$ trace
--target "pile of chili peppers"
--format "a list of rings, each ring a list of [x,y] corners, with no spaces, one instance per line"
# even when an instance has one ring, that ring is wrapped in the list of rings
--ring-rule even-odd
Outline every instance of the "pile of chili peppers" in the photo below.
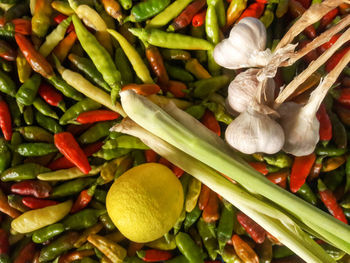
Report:
[[[150,149],[137,138],[108,130],[123,118],[123,112],[114,105],[120,90],[131,89],[157,103],[163,104],[172,101],[202,122],[206,127],[220,136],[233,117],[225,111],[224,97],[229,82],[235,72],[227,72],[217,66],[208,48],[218,43],[241,18],[250,16],[259,18],[268,30],[268,47],[273,50],[286,29],[308,8],[321,0],[280,0],[276,1],[254,0],[148,0],[144,1],[116,0],[53,1],[49,0],[0,0],[0,126],[2,134],[0,143],[0,263],[16,262],[83,262],[150,262],[189,263],[206,262],[254,263],[263,262],[286,263],[304,262],[250,218],[207,187]],[[350,160],[348,143],[350,136],[350,69],[346,68],[336,85],[327,96],[317,114],[320,125],[320,143],[312,155],[295,158],[282,152],[274,155],[255,154],[251,156],[242,156],[247,162],[269,180],[347,224],[350,219]],[[171,231],[159,240],[144,244],[135,243],[126,239],[116,228],[106,212],[105,202],[107,192],[113,181],[130,168],[146,162],[157,162],[169,167],[181,181],[185,196],[183,212]],[[350,12],[350,5],[343,4],[324,16],[319,23],[309,26],[298,39],[300,48]],[[327,49],[340,37],[340,33],[319,48],[309,53],[304,60],[277,72],[275,82],[278,87],[289,83],[293,77]],[[322,69],[312,75],[292,97],[295,102],[304,103],[323,75],[334,67],[348,50],[346,46],[334,55]],[[314,237],[332,257],[340,262],[349,262],[350,256]],[[90,17],[83,17],[84,25],[75,13],[79,5],[84,5]],[[101,24],[117,32],[111,37]],[[141,29],[146,30],[136,38],[132,33]],[[15,230],[10,228],[13,221],[18,225]]]

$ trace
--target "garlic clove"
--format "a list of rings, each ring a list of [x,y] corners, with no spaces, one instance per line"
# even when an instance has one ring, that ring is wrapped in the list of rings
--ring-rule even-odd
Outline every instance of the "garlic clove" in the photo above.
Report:
[[[252,17],[248,17],[243,19],[233,27],[228,38],[220,42],[214,49],[214,60],[221,66],[231,69],[235,69],[247,67],[261,67],[267,64],[271,55],[270,50],[265,50],[266,44],[266,29],[262,22],[258,19]]]
[[[286,102],[280,106],[278,111],[281,117],[280,122],[285,134],[285,143],[282,149],[287,152],[296,156],[304,156],[312,153],[314,150],[319,140],[319,122],[314,111],[311,112],[307,106],[302,106],[293,102]]]
[[[246,154],[252,154],[258,152],[263,152],[269,154],[275,153],[281,150],[284,143],[284,133],[282,127],[275,121],[268,116],[269,115],[262,114],[250,108],[248,110],[240,114],[227,128],[225,133],[225,137],[228,144],[239,151]]]

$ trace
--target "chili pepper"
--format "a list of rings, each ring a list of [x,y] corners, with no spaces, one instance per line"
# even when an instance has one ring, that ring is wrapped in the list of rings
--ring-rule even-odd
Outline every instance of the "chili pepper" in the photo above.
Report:
[[[135,256],[137,252],[141,250],[144,246],[144,244],[130,241],[129,245],[127,249],[127,254],[130,258],[130,256]],[[145,254],[144,252],[146,251],[143,251],[143,254]]]
[[[119,118],[120,115],[118,113],[108,110],[97,110],[93,111],[90,111],[81,113],[77,118],[77,121],[82,124],[99,122],[103,121],[114,120],[118,118]]]
[[[0,97],[0,127],[4,136],[5,139],[9,141],[12,137],[12,125],[11,114],[7,103]]]
[[[205,247],[208,252],[209,256],[212,260],[215,260],[217,256],[217,242],[214,229],[211,228],[215,228],[215,224],[210,223],[206,223],[202,218],[197,222],[197,228],[202,240]]]
[[[149,249],[147,250],[142,250],[136,251],[136,253],[140,259],[141,258],[143,261],[148,262],[155,262],[168,260],[172,258],[172,253],[168,251],[159,250],[155,249]]]
[[[117,1],[113,0],[102,0],[102,5],[103,3],[104,8],[109,15],[118,21],[121,25],[123,21],[123,15],[120,4]]]
[[[219,222],[217,229],[217,235],[219,246],[219,251],[223,251],[224,248],[228,241],[231,239],[233,231],[234,219],[233,221],[234,215],[234,211],[233,207],[230,203],[226,202],[223,202],[223,204]]]
[[[127,57],[125,53],[121,47],[120,47],[115,50],[115,57],[114,61],[117,68],[120,71],[122,80],[122,84],[125,85],[133,82],[134,80],[134,75]]]
[[[0,172],[4,172],[4,170],[8,168],[11,163],[11,153],[4,139],[2,137],[0,140]]]
[[[187,230],[198,220],[201,215],[201,211],[198,206],[197,204],[194,209],[191,212],[187,213],[186,217],[184,221],[184,227],[185,231],[189,231]]]
[[[32,18],[32,28],[33,32],[36,36],[41,37],[45,36],[50,25],[50,18],[52,11],[51,5],[50,1],[46,0],[37,0],[35,5],[34,14]]]
[[[292,168],[291,172],[290,181],[290,190],[294,193],[298,191],[301,186],[305,183],[307,177],[310,172],[313,165],[316,159],[316,155],[312,153],[312,154],[306,156],[296,157],[295,157]]]
[[[20,233],[28,233],[49,225],[56,223],[68,214],[72,204],[70,200],[65,202],[39,209],[29,211],[24,213],[11,222],[11,227],[16,231]],[[36,219],[40,218],[40,220]]]
[[[140,22],[144,21],[153,16],[154,16],[159,13],[163,10],[170,4],[170,0],[150,0],[148,1],[139,3],[136,5],[132,7],[130,16],[127,17],[124,21],[124,22],[129,21],[136,22]]]
[[[37,72],[46,78],[50,78],[54,76],[54,72],[52,67],[42,55],[38,52],[37,52],[32,44],[27,38],[22,35],[16,32],[15,37],[16,41],[23,54],[27,61],[31,66],[33,70]],[[41,1],[45,1],[43,0],[38,0]]]
[[[60,119],[60,123],[61,125],[66,124],[70,121],[75,119],[83,112],[94,110],[95,110],[101,107],[101,104],[100,104],[89,98],[86,98],[79,102],[78,102],[71,107],[62,115]]]
[[[249,5],[242,13],[238,20],[239,21],[244,18],[247,17],[249,17],[260,18],[263,13],[265,7],[265,3],[262,3],[257,1]]]
[[[232,0],[227,10],[226,15],[226,23],[225,28],[229,28],[241,15],[242,13],[246,8],[247,4],[247,0]]]
[[[321,179],[319,179],[318,182],[318,189],[320,197],[322,201],[325,205],[330,213],[336,218],[345,223],[348,224],[348,222],[341,207],[340,207],[335,198],[333,193],[328,189]]]
[[[4,59],[0,58],[0,65],[2,70],[6,72],[12,72],[13,70],[13,64],[11,62]]]
[[[318,29],[321,30],[325,29],[334,19],[338,14],[339,12],[338,8],[336,8],[330,11],[325,15],[324,15],[320,21],[320,23]]]
[[[233,263],[237,263],[241,262],[241,261],[235,252],[234,248],[231,246],[226,246],[223,251],[221,255],[225,263],[226,262]]]
[[[220,75],[222,76],[217,76],[206,79],[202,79],[197,81],[193,83],[194,88],[193,95],[194,97],[203,99],[214,93],[218,90],[227,85],[229,81],[229,77],[225,75]]]
[[[211,76],[203,66],[199,63],[197,59],[191,59],[187,61],[185,65],[185,69],[191,73],[198,79],[210,79],[211,77]]]
[[[53,119],[58,119],[58,117],[55,111],[54,110],[50,108],[50,106],[45,103],[45,101],[38,97],[37,96],[33,102],[33,106],[42,114],[48,117],[55,118]]]
[[[167,31],[176,31],[181,29],[184,28],[190,24],[194,16],[205,6],[206,2],[205,0],[197,0],[190,4],[182,11],[180,15],[176,17],[168,28]]]
[[[232,238],[232,242],[235,250],[239,258],[245,262],[247,262],[258,263],[259,261],[257,254],[254,251],[250,246],[237,235],[235,233]]]
[[[330,93],[334,99],[335,99],[340,103],[347,106],[348,105],[350,105],[350,88],[342,88],[340,89],[332,89],[330,92]]]
[[[288,247],[284,246],[274,246],[273,249],[273,258],[277,259],[282,258],[284,258],[294,254],[293,251],[291,251]]]
[[[125,249],[114,242],[109,240],[108,239],[101,236],[95,234],[91,234],[88,238],[88,241],[94,245],[97,248],[108,258],[113,262],[122,262],[126,256],[127,255],[127,251]]]
[[[17,152],[21,155],[24,156],[43,156],[48,154],[57,152],[58,151],[55,145],[47,143],[23,143],[19,145],[18,145],[15,150]]]
[[[21,1],[17,3],[16,3],[8,9],[6,11],[4,16],[5,20],[6,21],[10,21],[16,18],[21,17],[29,13],[29,8],[28,1]]]
[[[131,154],[131,156],[133,159],[134,160],[133,165],[134,167],[140,165],[144,163],[146,163],[146,161],[143,151],[139,150],[134,150]]]
[[[52,191],[50,195],[53,198],[57,198],[64,197],[72,195],[74,195],[80,192],[85,188],[92,184],[96,181],[96,179],[90,178],[81,178],[67,182],[55,187]]]
[[[332,36],[330,40],[319,47],[318,50],[322,53],[328,49],[338,40],[341,35],[342,34],[336,34]]]
[[[267,5],[263,14],[260,18],[260,20],[264,25],[267,29],[270,26],[274,19],[274,4],[271,3],[267,4]]]
[[[122,91],[131,89],[132,90],[138,94],[141,95],[145,96],[149,96],[153,94],[157,94],[160,90],[160,87],[156,84],[130,84],[123,86]]]
[[[30,106],[27,107],[26,106],[23,112],[23,117],[25,124],[30,125],[32,125],[34,121],[34,117],[33,108]]]
[[[287,179],[288,175],[288,172],[284,171],[280,171],[282,172],[278,172],[272,173],[266,176],[266,178],[272,182],[272,183],[280,185],[282,188],[286,188]]]
[[[177,81],[170,80],[168,83],[167,87],[168,91],[172,94],[177,98],[182,98],[186,96],[187,87],[184,83]]]
[[[326,110],[325,106],[322,103],[316,115],[318,120],[319,120],[320,124],[319,132],[320,140],[326,142],[330,141],[332,138],[332,125],[329,117]]]
[[[78,141],[83,144],[92,143],[93,143],[109,135],[109,129],[113,126],[114,122],[112,121],[107,121],[105,122],[99,122],[95,124],[86,131],[81,135],[79,136]]]
[[[74,247],[79,248],[86,242],[89,235],[92,234],[96,234],[103,229],[103,224],[101,223],[99,223],[86,229],[74,244]]]
[[[181,253],[183,254],[190,263],[196,263],[203,262],[201,253],[200,249],[191,238],[188,234],[181,232],[180,232],[176,235],[175,240],[176,244]]]
[[[75,31],[72,31],[61,41],[58,43],[58,45],[54,48],[53,53],[59,59],[62,63],[67,56],[69,52],[72,48],[77,38]],[[69,30],[69,26],[67,30],[68,32]]]
[[[249,162],[249,165],[255,169],[255,170],[264,175],[267,175],[269,172],[268,168],[266,164],[267,163],[259,162]]]
[[[80,260],[89,256],[91,256],[95,255],[95,254],[94,250],[90,249],[88,249],[86,250],[76,251],[65,254],[59,258],[58,263],[66,263],[73,262],[77,260]]]
[[[162,57],[157,47],[152,46],[148,46],[146,49],[145,53],[152,70],[157,77],[159,83],[164,90],[170,80],[169,79]]]
[[[64,80],[60,77],[56,75],[49,79],[49,82],[65,96],[73,99],[79,101],[83,99],[83,95],[78,91],[71,86]]]
[[[22,127],[17,129],[20,133],[26,140],[33,141],[38,141],[51,143],[53,142],[53,138],[52,134],[48,132],[44,129],[36,126],[25,126],[27,127]]]
[[[29,78],[32,71],[32,69],[31,67],[25,58],[22,52],[19,50],[17,53],[16,63],[17,67],[18,77],[21,83],[23,83]]]
[[[71,213],[75,213],[81,210],[87,206],[92,199],[94,192],[94,190],[96,186],[95,186],[93,187],[92,187],[87,190],[83,190],[79,195],[72,207],[71,212]]]
[[[18,195],[11,194],[7,196],[9,206],[23,213],[29,210],[29,208],[22,203],[22,197]]]
[[[348,51],[350,50],[350,47],[346,47],[338,51],[332,55],[332,56],[326,63],[325,70],[328,72],[330,72],[339,62],[347,52]]]
[[[16,86],[14,82],[7,74],[0,70],[0,91],[6,94],[7,94],[12,97],[15,97],[16,93]]]
[[[204,24],[207,10],[205,9],[201,11],[200,12],[193,16],[192,21],[192,25],[195,27],[199,27],[203,25]]]
[[[103,149],[92,155],[95,157],[101,158],[106,160],[110,160],[121,157],[129,153],[130,151],[130,149],[124,149],[118,148],[116,149],[111,149],[105,150],[107,149]]]
[[[11,118],[13,123],[15,127],[17,127],[21,126],[21,112],[19,106],[19,105],[16,100],[13,97],[7,96],[6,95],[5,100],[9,108],[11,114]]]
[[[0,229],[0,245],[1,243],[0,250],[0,255],[7,254],[9,253],[10,247],[9,241],[8,239],[8,235],[4,229]]]
[[[50,171],[49,169],[37,164],[33,163],[26,163],[8,169],[4,171],[1,175],[1,181],[5,182],[10,181],[19,181],[23,180],[36,179],[36,175],[41,173]]]
[[[0,57],[6,60],[10,61],[14,61],[16,57],[16,52],[6,41],[2,40],[0,40]]]
[[[96,224],[100,215],[105,213],[105,210],[87,209],[83,210],[68,216],[62,222],[66,230],[79,230],[87,228],[92,226]]]
[[[214,222],[218,220],[220,216],[219,213],[219,205],[218,203],[219,201],[216,193],[212,191],[210,191],[209,199],[207,204],[203,210],[203,212],[202,216],[205,222],[209,223]]]
[[[32,209],[38,209],[58,204],[58,202],[57,201],[47,200],[40,199],[32,197],[23,197],[22,199],[22,203],[26,206]]]
[[[65,102],[64,102],[62,94],[52,88],[52,86],[46,83],[42,83],[39,87],[38,92],[41,97],[45,100],[45,102],[52,106],[58,107],[63,111],[65,111]]]
[[[12,137],[11,140],[11,147],[15,148],[18,145],[22,143],[22,138],[19,132],[15,131],[17,132],[14,132]],[[23,160],[22,156],[15,152],[12,152],[11,168],[18,165],[21,164]],[[5,161],[2,165],[4,165],[1,167],[5,167],[6,161],[10,160],[11,158],[10,154],[5,151],[2,153],[4,154],[2,158],[0,156],[0,160],[1,159]],[[3,171],[0,167],[0,171],[3,172]],[[1,150],[1,146],[0,148]]]
[[[296,18],[302,15],[306,10],[299,2],[295,0],[292,0],[288,2],[289,9],[287,9],[291,12],[292,16]],[[312,39],[316,37],[316,31],[314,26],[312,25],[311,25],[307,27],[306,28],[304,31],[308,38]]]
[[[194,178],[191,178],[189,183],[188,188],[185,199],[185,208],[186,212],[191,212],[192,210],[196,208],[197,202],[198,201],[201,190],[201,182]]]
[[[23,263],[30,262],[33,260],[34,256],[35,248],[35,244],[32,242],[30,242],[27,244],[21,249],[16,257],[13,262],[16,263]]]
[[[51,4],[52,8],[61,13],[68,16],[74,14],[74,10],[70,7],[69,3],[61,1],[53,1]]]
[[[70,250],[70,249],[74,248],[73,243],[78,239],[79,235],[78,233],[74,232],[68,232],[68,233],[60,237],[52,242],[47,246],[43,247],[40,253],[39,261],[42,262],[46,262],[54,259],[59,256],[65,252]]]
[[[116,230],[116,227],[111,219],[107,213],[104,214],[99,217],[99,218],[105,229],[107,229],[107,231],[112,231]]]
[[[188,60],[191,58],[191,54],[187,51],[175,49],[162,49],[161,52],[162,57],[166,60]]]
[[[210,130],[215,133],[219,136],[221,135],[221,132],[219,124],[214,115],[211,111],[207,110],[206,110],[202,118],[201,117],[201,121],[203,124],[205,126]]]
[[[58,133],[63,131],[62,127],[53,119],[44,115],[39,112],[36,112],[35,115],[36,121],[40,126],[53,133]]]
[[[345,149],[347,146],[347,136],[346,131],[344,126],[341,122],[337,116],[337,115],[332,112],[328,111],[328,114],[330,118],[332,124],[333,138],[334,141],[338,149],[339,148]]]
[[[197,50],[209,50],[213,49],[213,45],[209,42],[203,39],[196,38],[189,36],[181,34],[175,33],[169,33],[156,29],[148,29],[134,28],[130,28],[129,31],[134,35],[138,37],[142,40],[150,44],[158,47],[174,49]]]
[[[346,159],[344,158],[346,157],[340,156],[336,157],[333,157],[328,159],[323,163],[322,172],[328,172],[336,169],[345,163]]]
[[[32,77],[25,81],[17,92],[16,97],[17,100],[21,103],[27,106],[31,105],[34,101],[41,81],[41,78],[39,74],[34,74]]]
[[[344,169],[340,168],[340,169],[335,170],[328,173],[324,175],[323,181],[327,186],[327,188],[331,191],[335,191],[340,184],[342,184],[343,179],[345,174]]]
[[[200,210],[204,210],[205,208],[208,204],[211,191],[206,185],[202,184],[201,191],[199,196],[198,205],[200,209]]]
[[[37,198],[45,198],[49,197],[50,192],[53,188],[46,182],[39,181],[35,180],[25,180],[27,181],[18,182],[12,185],[11,188],[11,192],[21,195],[29,195],[33,196]]]
[[[282,168],[286,168],[291,167],[292,163],[292,159],[286,154],[281,152],[271,156],[267,155],[264,155],[263,158],[269,165],[272,165],[284,169]]]
[[[111,88],[113,92],[114,89],[118,94],[120,89],[120,85],[121,77],[120,72],[116,68],[111,57],[104,47],[101,46],[96,39],[84,26],[80,20],[76,15],[73,15],[73,21],[77,36],[83,48],[88,54],[92,60],[98,71],[102,74],[103,78]]]
[[[165,67],[170,77],[173,79],[179,80],[185,82],[192,82],[194,79],[192,75],[187,71],[180,67],[179,67],[165,63]]]
[[[316,195],[313,192],[307,183],[304,183],[299,189],[296,193],[298,195],[303,199],[311,204],[316,206],[318,202],[317,199]]]
[[[11,207],[8,202],[7,197],[0,188],[0,211],[5,214],[6,214],[12,218],[16,218],[21,215],[20,214],[17,210]]]
[[[238,221],[252,238],[255,242],[260,244],[264,242],[266,234],[266,232],[263,228],[242,212],[238,212],[237,215],[237,219]]]

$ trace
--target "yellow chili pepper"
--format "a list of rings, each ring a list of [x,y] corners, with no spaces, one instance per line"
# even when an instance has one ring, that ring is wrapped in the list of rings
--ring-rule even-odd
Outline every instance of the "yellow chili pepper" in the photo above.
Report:
[[[96,234],[103,228],[103,224],[101,222],[85,230],[84,231],[78,239],[74,244],[74,247],[78,248],[82,246],[87,240],[88,236],[92,234]]]
[[[90,235],[89,234],[88,241],[91,243],[98,249],[109,259],[113,262],[115,263],[119,262],[123,262],[123,261],[127,254],[127,252],[124,248],[112,241],[107,239],[107,238],[94,234]]]
[[[107,237],[107,239],[112,241],[118,243],[126,239],[124,235],[119,231],[115,231],[117,232],[113,232],[105,236],[106,239]]]
[[[194,75],[198,79],[206,79],[211,78],[211,76],[207,70],[199,63],[197,59],[190,59],[186,62],[185,67],[185,69]]]
[[[100,174],[103,179],[104,183],[108,183],[114,180],[115,176],[115,173],[120,163],[123,158],[118,158],[120,159],[115,159],[109,162],[104,164],[101,170],[101,172]]]
[[[74,14],[74,10],[72,9],[68,3],[61,1],[53,1],[51,4],[52,8],[61,13],[65,15],[69,16]]]
[[[19,79],[21,83],[23,83],[27,80],[28,80],[32,72],[32,68],[31,67],[23,55],[22,52],[18,51],[18,54],[16,60],[17,70]]]
[[[190,212],[196,207],[197,203],[201,190],[201,182],[193,177],[192,177],[189,184],[188,189],[186,196],[185,203],[185,208],[186,212]]]
[[[49,225],[53,224],[59,221],[66,216],[69,212],[72,206],[72,201],[68,199],[68,201],[55,205],[50,206],[43,208],[29,211],[24,213],[12,221],[11,224],[12,229],[19,233],[28,233]]]
[[[345,163],[346,159],[344,156],[337,156],[328,159],[323,162],[322,171],[323,172],[328,172],[336,169]]]
[[[77,167],[75,167],[67,169],[63,169],[45,173],[40,174],[36,177],[40,180],[45,181],[64,181],[78,178],[83,177],[93,176],[99,173],[101,169],[101,166],[91,166],[91,170],[89,174],[85,174]]]
[[[50,25],[50,17],[52,13],[51,1],[49,0],[37,0],[35,4],[34,15],[32,18],[32,31],[36,36],[40,37],[44,37],[46,34]]]
[[[225,27],[227,28],[231,26],[240,16],[241,14],[245,9],[247,5],[247,0],[232,0],[227,10],[226,23]]]

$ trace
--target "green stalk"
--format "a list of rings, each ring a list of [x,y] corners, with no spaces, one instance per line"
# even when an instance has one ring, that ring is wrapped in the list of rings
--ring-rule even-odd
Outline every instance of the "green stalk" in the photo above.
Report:
[[[308,262],[335,262],[324,250],[305,233],[301,229],[293,220],[265,201],[265,202],[250,194],[239,186],[234,184],[206,165],[171,145],[139,126],[130,119],[124,119],[123,122],[115,126],[114,130],[138,137],[147,145],[162,156],[199,180],[218,193],[235,206],[261,225],[265,229],[301,257]]]
[[[123,107],[130,118],[143,127],[184,152],[233,179],[251,192],[265,197],[286,210],[293,216],[302,222],[311,229],[318,233],[326,240],[348,253],[350,253],[350,227],[326,213],[277,186],[261,175],[248,165],[241,159],[235,156],[233,152],[229,153],[227,147],[220,147],[226,143],[217,139],[217,143],[213,143],[212,134],[208,133],[207,129],[196,120],[173,106],[166,112],[143,97],[138,95],[131,91],[126,91],[121,93],[121,99]],[[182,121],[186,118],[186,122]]]

